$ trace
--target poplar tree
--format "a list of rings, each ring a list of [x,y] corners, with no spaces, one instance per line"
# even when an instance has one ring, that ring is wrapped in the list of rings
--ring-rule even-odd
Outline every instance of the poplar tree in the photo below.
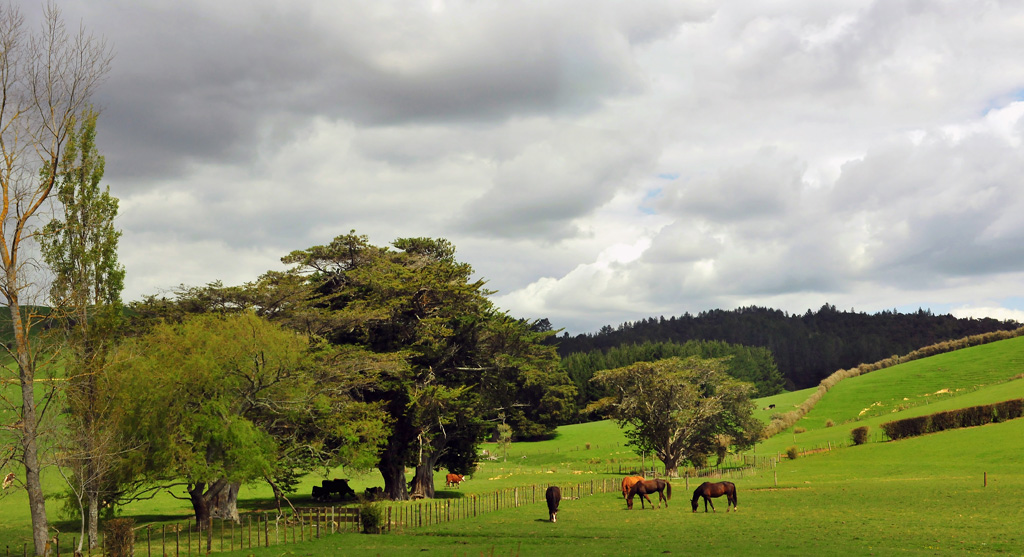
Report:
[[[118,451],[109,422],[116,417],[109,405],[109,396],[103,393],[101,378],[106,357],[121,320],[122,308],[121,301],[125,272],[117,257],[117,247],[121,232],[114,227],[119,201],[100,185],[106,163],[95,147],[97,112],[87,109],[77,130],[71,134],[59,168],[56,198],[60,206],[54,219],[45,227],[41,242],[43,256],[54,276],[50,291],[51,317],[61,320],[67,333],[65,369],[68,374],[65,393],[68,412],[65,441],[60,463],[73,471],[69,483],[82,515],[83,530],[87,530],[89,548],[97,548],[99,510],[108,481],[106,477]]]

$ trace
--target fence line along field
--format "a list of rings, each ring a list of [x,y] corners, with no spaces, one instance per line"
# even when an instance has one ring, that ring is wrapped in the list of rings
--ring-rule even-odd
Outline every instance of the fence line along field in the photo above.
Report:
[[[690,500],[699,480],[672,477],[673,494],[667,508],[626,510],[619,483],[623,474],[652,468],[650,455],[634,455],[614,423],[598,422],[561,427],[555,440],[513,444],[506,453],[492,444],[478,471],[457,487],[444,487],[446,470],[437,473],[438,499],[381,505],[391,532],[380,535],[357,534],[328,510],[302,522],[303,530],[273,520],[270,490],[258,485],[245,488],[239,504],[249,521],[264,515],[255,528],[260,542],[250,547],[239,526],[223,550],[227,555],[245,541],[244,555],[421,555],[425,552],[451,555],[649,555],[673,553],[794,555],[813,551],[822,555],[861,554],[891,555],[1019,554],[1024,545],[1020,524],[1024,524],[1024,468],[1024,420],[1020,419],[891,442],[880,436],[880,422],[1024,396],[1024,343],[1018,338],[944,354],[847,379],[829,391],[797,425],[758,445],[753,452],[729,458],[722,466],[737,488],[738,512],[692,513]],[[127,507],[121,515],[136,520],[136,555],[187,554],[183,540],[172,550],[166,533],[172,524],[189,523],[189,505],[163,496]],[[23,494],[13,493],[0,500],[0,548],[18,556],[31,536]],[[787,393],[757,401],[760,418],[768,420],[772,412],[802,403],[801,393]],[[563,490],[557,523],[550,523],[542,488],[558,484]],[[308,477],[293,500],[297,506],[310,507],[309,492],[323,477]],[[866,424],[874,435],[867,444],[851,446],[849,430]],[[62,547],[69,548],[78,523],[60,521]],[[381,484],[378,476],[352,477],[356,492]],[[820,444],[835,449],[786,459],[786,448],[796,446],[801,454]],[[216,524],[212,550],[221,552],[216,533],[231,526]],[[60,489],[59,477],[46,477],[52,493]],[[193,555],[203,550],[193,538]],[[289,544],[275,544],[283,532]],[[159,548],[154,542],[159,531],[163,537]]]

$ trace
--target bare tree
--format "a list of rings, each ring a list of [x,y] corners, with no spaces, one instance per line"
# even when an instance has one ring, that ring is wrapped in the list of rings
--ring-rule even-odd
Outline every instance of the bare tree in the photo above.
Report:
[[[14,444],[25,470],[25,484],[29,499],[35,554],[47,554],[48,529],[44,496],[40,481],[39,424],[46,405],[37,404],[35,390],[40,348],[30,333],[33,325],[40,317],[28,304],[31,294],[40,292],[39,273],[33,273],[35,237],[45,222],[40,219],[57,182],[63,151],[93,93],[109,69],[112,54],[105,42],[80,28],[77,32],[68,32],[58,8],[51,4],[45,7],[42,27],[35,31],[27,29],[24,16],[15,5],[0,5],[0,176],[0,295],[9,308],[14,340],[6,346],[14,361],[21,393],[18,423],[7,426],[16,438]]]

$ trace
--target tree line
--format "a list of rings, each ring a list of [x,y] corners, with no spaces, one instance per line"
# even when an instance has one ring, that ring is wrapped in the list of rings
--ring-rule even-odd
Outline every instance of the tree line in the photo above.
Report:
[[[973,335],[1018,328],[1020,323],[991,319],[957,318],[950,315],[936,315],[926,309],[908,313],[887,310],[873,314],[840,310],[826,303],[819,310],[793,314],[774,309],[753,306],[730,310],[713,310],[667,318],[651,318],[621,324],[617,327],[606,325],[597,332],[572,336],[566,333],[556,338],[559,354],[566,360],[576,354],[604,353],[623,346],[667,342],[684,344],[689,341],[722,341],[727,343],[769,349],[789,390],[812,387],[834,371],[907,353],[920,347]]]
[[[751,395],[756,398],[782,393],[785,382],[769,350],[762,347],[753,347],[731,344],[721,341],[690,340],[683,343],[669,342],[646,342],[639,344],[626,344],[602,350],[572,353],[562,357],[561,364],[576,386],[577,394],[576,405],[581,409],[609,395],[607,387],[593,378],[601,371],[621,368],[640,362],[654,362],[671,358],[681,358],[720,359],[725,373],[732,378],[749,383],[753,386]],[[582,420],[598,418],[599,414],[582,414],[578,417]]]

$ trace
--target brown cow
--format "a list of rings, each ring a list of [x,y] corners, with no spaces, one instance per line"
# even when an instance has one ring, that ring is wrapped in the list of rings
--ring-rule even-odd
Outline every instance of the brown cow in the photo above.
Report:
[[[451,473],[446,474],[446,487],[459,487],[459,485],[463,480],[465,482],[464,475],[460,475]]]

